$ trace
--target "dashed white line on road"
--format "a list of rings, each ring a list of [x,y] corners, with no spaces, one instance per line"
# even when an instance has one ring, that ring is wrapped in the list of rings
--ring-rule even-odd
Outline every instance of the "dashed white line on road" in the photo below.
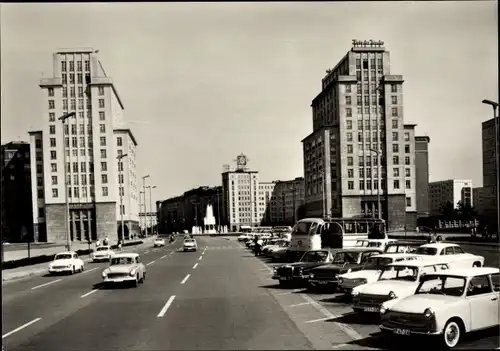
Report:
[[[59,279],[46,283],[36,286],[30,289],[33,290],[37,289],[41,287],[42,287],[58,282],[62,280],[63,279]]]
[[[99,268],[100,267],[97,267],[93,268],[89,270],[87,270],[81,273],[81,274],[85,274],[95,270]]]
[[[157,316],[158,318],[162,318],[165,314],[168,309],[174,300],[175,299],[175,295],[172,295],[161,310],[159,314]]]
[[[198,265],[198,263],[197,263],[193,266],[193,270],[194,268],[195,270]]]
[[[163,256],[159,258],[162,259],[166,257],[168,255],[163,255]]]
[[[304,303],[299,303],[288,306],[290,307],[294,307],[306,305],[310,305],[310,302],[302,302]]]
[[[154,261],[152,261],[146,264],[146,266],[148,266],[156,262]]]
[[[200,256],[198,260],[201,261],[201,260],[203,257],[204,256]]]
[[[81,298],[87,297],[88,296],[98,291],[100,289],[95,289],[81,296]]]
[[[7,337],[35,323],[42,319],[39,317],[11,331],[3,335],[2,334],[2,339]]]
[[[181,281],[181,284],[183,284],[189,279],[190,275],[191,274],[187,274],[185,278]]]
[[[329,317],[324,317],[326,318],[321,318],[307,321],[304,323],[312,323],[328,320],[332,318]]]

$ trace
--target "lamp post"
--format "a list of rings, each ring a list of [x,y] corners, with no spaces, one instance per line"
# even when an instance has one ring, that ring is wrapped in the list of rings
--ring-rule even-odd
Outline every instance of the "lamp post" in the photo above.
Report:
[[[497,241],[500,237],[500,154],[499,146],[500,132],[500,124],[498,121],[499,117],[497,117],[497,109],[499,105],[498,103],[487,99],[483,99],[482,103],[492,106],[493,110],[493,115],[495,134],[495,153],[496,175],[496,202],[497,224]]]
[[[319,173],[322,179],[322,193],[323,209],[323,213],[322,217],[325,218],[326,218],[326,190],[325,173],[322,169]]]
[[[223,190],[218,188],[217,189],[217,205],[218,223],[218,230],[219,234],[221,232],[220,213],[220,202],[222,195],[222,191],[220,191],[220,197],[219,194],[219,190]]]
[[[124,238],[124,220],[123,216],[124,214],[123,203],[123,199],[122,188],[123,190],[122,183],[122,175],[123,177],[122,170],[123,166],[122,159],[127,156],[129,155],[127,154],[124,154],[117,156],[118,163],[119,177],[119,182],[120,206],[121,227],[121,240],[123,244]]]
[[[380,162],[381,164],[380,156],[380,152],[381,151],[370,148],[369,150],[372,152],[376,153],[377,157],[377,201],[378,219],[382,219],[381,207],[380,192],[381,185],[381,181]]]
[[[143,183],[143,195],[144,213],[144,217],[145,231],[145,235],[147,235],[147,220],[146,195],[146,179],[150,177],[150,175],[146,175],[142,177]]]
[[[151,185],[146,188],[149,188],[150,202],[150,212],[152,212],[152,189],[156,188],[158,186],[151,186]],[[155,234],[154,233],[153,223],[153,219],[151,215],[151,235]],[[146,230],[147,232],[147,228],[146,226]]]
[[[66,206],[65,213],[65,219],[67,239],[67,250],[71,252],[71,244],[70,227],[69,204],[68,187],[69,183],[67,180],[67,169],[66,164],[67,166],[66,150],[64,138],[64,129],[65,123],[68,118],[76,116],[76,112],[70,112],[58,118],[62,123],[63,127],[63,163],[64,163],[63,167],[64,171],[63,173],[65,189],[65,202]]]
[[[144,217],[145,213],[144,214],[143,208],[145,205],[143,203],[143,197],[144,191],[140,191],[139,194],[139,199],[140,203],[139,208],[139,219],[140,223],[139,224],[141,234],[142,236],[142,230],[141,226],[143,222],[142,217]],[[143,215],[141,218],[140,214],[142,210]]]

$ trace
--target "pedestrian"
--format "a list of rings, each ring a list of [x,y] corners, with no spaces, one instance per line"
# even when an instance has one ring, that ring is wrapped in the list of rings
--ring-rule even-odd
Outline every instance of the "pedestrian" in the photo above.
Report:
[[[121,238],[118,242],[118,250],[121,251],[122,249],[122,242]]]
[[[100,242],[99,238],[96,242],[96,247],[99,247],[100,246]]]
[[[109,239],[107,235],[103,241],[103,243],[106,247],[108,245],[109,241]]]

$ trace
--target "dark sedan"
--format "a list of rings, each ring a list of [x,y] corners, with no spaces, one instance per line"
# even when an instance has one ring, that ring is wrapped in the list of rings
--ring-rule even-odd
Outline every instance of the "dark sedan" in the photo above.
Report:
[[[357,247],[353,248],[343,249],[336,252],[331,262],[318,266],[311,270],[308,280],[310,287],[316,288],[319,287],[332,288],[336,289],[338,286],[338,279],[339,275],[353,271],[360,270],[369,257],[381,254],[384,251],[379,248],[361,247]]]
[[[308,279],[310,270],[316,267],[332,261],[334,254],[331,250],[325,249],[320,250],[312,250],[305,253],[298,262],[293,263],[277,267],[274,268],[274,273],[272,279],[279,280],[280,286],[289,283],[297,283],[306,282]]]

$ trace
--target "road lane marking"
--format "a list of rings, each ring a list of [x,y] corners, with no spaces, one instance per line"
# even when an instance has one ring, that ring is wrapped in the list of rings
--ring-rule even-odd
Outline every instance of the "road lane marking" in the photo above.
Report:
[[[335,315],[312,298],[305,294],[301,293],[300,296],[305,300],[309,302],[315,308],[320,312],[327,317],[329,317],[325,319],[336,319],[340,317],[339,315]],[[351,327],[345,324],[337,322],[333,322],[337,327],[354,340],[359,340],[364,338]]]
[[[321,318],[307,321],[304,323],[313,323],[317,322],[324,321],[331,319],[330,317],[324,317],[326,318]]]
[[[81,274],[85,274],[95,270],[99,268],[100,267],[97,267],[93,268],[89,270],[87,270],[81,273]]]
[[[152,261],[146,264],[146,266],[148,266],[156,262],[154,261]]]
[[[201,256],[200,256],[199,259],[200,262],[203,257]]]
[[[306,305],[310,305],[310,302],[302,302],[304,303],[299,303],[288,306],[290,307],[294,307]]]
[[[198,265],[198,263],[197,263],[193,266],[193,270],[194,268],[195,270]]]
[[[159,314],[157,316],[158,318],[162,318],[165,314],[168,309],[171,305],[176,296],[174,295],[172,295],[161,310]]]
[[[59,279],[46,283],[36,286],[30,289],[33,290],[37,289],[41,287],[42,287],[58,282],[62,280],[63,279]]]
[[[285,292],[276,294],[276,295],[280,296],[285,295],[289,295],[291,294],[303,292],[305,290],[302,288],[300,289],[294,289],[290,291]]]
[[[352,345],[350,344],[344,343],[342,344],[338,344],[331,347],[332,349],[336,349],[344,347],[348,347]]]
[[[167,254],[165,255],[164,255],[161,257],[159,258],[161,259],[165,258],[168,254]]]
[[[95,289],[81,296],[81,298],[87,297],[88,296],[98,291],[100,289]]]
[[[39,317],[11,331],[3,335],[2,334],[2,339],[7,337],[35,323],[42,319]]]
[[[185,278],[181,281],[181,284],[183,284],[189,279],[190,275],[191,274],[187,274]]]

